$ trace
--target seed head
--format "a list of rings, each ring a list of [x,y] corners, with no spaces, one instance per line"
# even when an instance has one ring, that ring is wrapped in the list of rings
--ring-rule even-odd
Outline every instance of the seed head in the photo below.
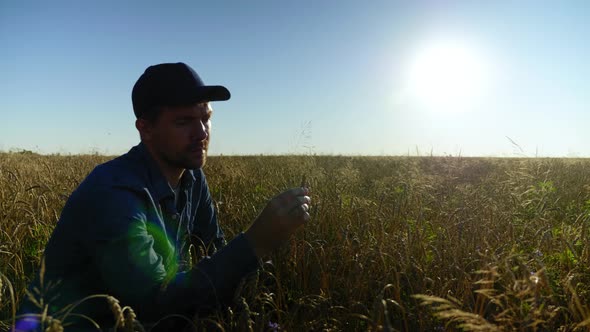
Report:
[[[245,331],[253,332],[253,326],[254,322],[251,318],[251,314],[253,314],[250,310],[249,306],[245,299],[246,298],[241,297],[240,300],[239,306],[241,310],[238,319],[238,326],[239,328],[244,330]]]
[[[134,330],[134,324],[137,316],[136,315],[133,309],[129,307],[127,307],[124,314],[124,330],[126,331],[133,332]]]
[[[0,303],[2,303],[3,285],[3,279],[1,274],[0,276]]]
[[[198,259],[200,260],[206,257],[206,254],[204,248],[201,246],[198,247],[199,251],[199,257]]]
[[[63,332],[64,330],[60,320],[59,319],[55,319],[50,316],[48,318],[48,326],[45,330],[45,332]]]
[[[120,326],[124,326],[125,320],[121,307],[118,300],[111,296],[107,296],[107,301],[114,316],[116,322],[115,326],[117,327]]]

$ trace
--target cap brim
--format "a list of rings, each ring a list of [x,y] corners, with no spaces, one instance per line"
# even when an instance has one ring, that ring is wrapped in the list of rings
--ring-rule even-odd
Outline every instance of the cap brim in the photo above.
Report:
[[[230,99],[231,95],[228,89],[223,86],[201,86],[198,90],[195,96],[196,101],[225,101]]]

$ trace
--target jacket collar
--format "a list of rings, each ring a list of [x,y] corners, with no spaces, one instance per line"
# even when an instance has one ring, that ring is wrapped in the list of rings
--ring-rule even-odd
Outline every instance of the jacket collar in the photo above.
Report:
[[[148,178],[151,183],[155,200],[158,201],[168,197],[174,197],[174,191],[163,174],[155,160],[154,160],[146,146],[141,141],[139,144],[131,149],[130,154],[133,153],[137,155],[146,169]],[[193,169],[186,169],[181,178],[180,185],[181,189],[187,189],[191,187],[196,180]]]

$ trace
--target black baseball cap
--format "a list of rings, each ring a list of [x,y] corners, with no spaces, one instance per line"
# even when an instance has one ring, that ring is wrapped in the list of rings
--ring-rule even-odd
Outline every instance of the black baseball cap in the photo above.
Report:
[[[154,107],[171,106],[185,106],[200,102],[213,101],[224,101],[230,99],[230,93],[228,89],[223,86],[216,85],[210,86],[205,85],[196,72],[189,66],[184,63],[164,63],[151,66],[147,68],[134,85],[132,92],[132,100],[134,112],[137,118],[154,109]]]

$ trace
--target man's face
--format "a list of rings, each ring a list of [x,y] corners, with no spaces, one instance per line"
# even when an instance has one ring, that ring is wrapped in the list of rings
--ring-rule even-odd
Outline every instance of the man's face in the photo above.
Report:
[[[199,103],[191,106],[171,107],[166,107],[154,122],[149,124],[150,130],[150,134],[146,138],[157,158],[168,166],[175,168],[195,169],[200,168],[205,164],[207,151],[210,137],[212,110],[209,103]]]

